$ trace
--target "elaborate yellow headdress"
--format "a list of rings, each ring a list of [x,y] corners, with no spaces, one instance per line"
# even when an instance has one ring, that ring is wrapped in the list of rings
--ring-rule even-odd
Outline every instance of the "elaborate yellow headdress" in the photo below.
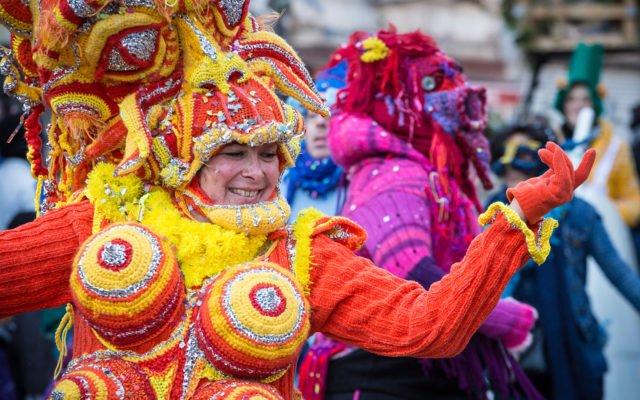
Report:
[[[151,183],[173,188],[183,188],[207,160],[224,144],[235,141],[254,145],[269,142],[279,142],[283,165],[292,164],[295,151],[290,139],[302,133],[303,125],[298,112],[280,100],[276,92],[295,97],[306,107],[321,114],[327,113],[302,62],[286,42],[248,13],[249,0],[178,0],[174,2],[147,0],[31,0],[30,5],[18,0],[0,0],[0,20],[11,32],[11,48],[1,53],[0,72],[6,75],[4,90],[22,100],[30,115],[25,122],[34,176],[44,185],[50,204],[72,199],[74,193],[83,189],[86,176],[97,162],[114,163],[120,175],[134,173]],[[40,158],[39,119],[45,104],[52,109],[52,119],[48,129],[50,159],[47,165]]]

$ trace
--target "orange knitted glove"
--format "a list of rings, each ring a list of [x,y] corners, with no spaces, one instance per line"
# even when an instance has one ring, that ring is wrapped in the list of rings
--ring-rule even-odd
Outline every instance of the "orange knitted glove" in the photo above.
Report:
[[[540,158],[550,168],[542,176],[529,179],[520,183],[513,188],[507,190],[507,198],[511,201],[516,198],[528,222],[534,223],[540,220],[543,216],[554,208],[568,202],[572,199],[574,190],[586,180],[589,175],[595,159],[595,150],[591,149],[587,150],[578,168],[574,171],[571,161],[561,148],[553,142],[548,142],[545,148],[538,151]]]

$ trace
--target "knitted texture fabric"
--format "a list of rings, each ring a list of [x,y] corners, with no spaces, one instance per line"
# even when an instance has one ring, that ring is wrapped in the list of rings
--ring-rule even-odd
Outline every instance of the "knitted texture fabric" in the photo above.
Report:
[[[312,331],[321,331],[329,337],[387,356],[450,357],[460,353],[496,303],[509,278],[529,256],[522,240],[522,233],[512,227],[504,218],[499,217],[491,228],[473,240],[464,259],[451,267],[450,273],[425,292],[418,282],[405,281],[374,265],[367,259],[354,257],[343,247],[329,246],[329,239],[319,235],[314,241],[312,279],[314,283],[310,303],[313,311]],[[340,260],[342,267],[340,274],[332,274],[326,266],[331,265],[330,260]],[[464,304],[456,301],[467,296],[484,299]],[[448,341],[439,340],[443,335],[452,338]],[[449,312],[444,314],[437,310],[445,307]],[[507,249],[506,254],[497,249]]]
[[[330,191],[336,189],[343,176],[343,172],[341,168],[335,164],[330,157],[318,160],[309,155],[304,142],[301,145],[301,151],[297,159],[294,167],[290,169],[285,177],[284,181],[287,186],[287,200],[291,205],[297,190],[302,190],[309,193],[313,198],[322,197]]]
[[[27,224],[13,230],[0,232],[0,259],[2,259],[2,275],[3,289],[0,293],[0,314],[4,317],[38,309],[57,307],[70,301],[69,278],[73,259],[80,245],[90,236],[93,216],[93,208],[87,201],[61,209],[55,213],[44,216],[34,224]]]
[[[299,57],[283,39],[248,13],[249,1],[202,1],[169,2],[90,0],[54,0],[33,7],[18,0],[4,0],[0,6],[0,21],[11,30],[13,52],[0,51],[6,91],[21,100],[32,113],[26,120],[32,170],[38,179],[43,216],[18,230],[0,233],[0,313],[11,314],[70,303],[55,338],[64,356],[65,335],[73,327],[73,357],[53,387],[52,398],[145,398],[186,399],[209,396],[233,398],[253,391],[266,397],[293,399],[294,362],[308,333],[319,330],[345,342],[388,355],[451,356],[461,351],[495,304],[510,275],[529,257],[522,226],[497,214],[494,225],[476,240],[466,258],[428,292],[416,283],[406,282],[352,254],[366,239],[361,227],[343,218],[327,218],[313,211],[306,211],[299,224],[287,227],[288,207],[275,188],[266,201],[254,204],[217,204],[198,189],[199,170],[229,142],[251,147],[275,144],[279,173],[294,163],[304,125],[300,113],[279,99],[277,92],[297,98],[307,109],[327,117],[328,113]],[[425,101],[438,115],[475,138],[483,124],[484,92],[465,88],[458,67],[443,57],[449,73],[445,82],[458,84],[454,97],[426,96]],[[430,144],[439,155],[438,172],[450,169],[458,186],[444,185],[443,189],[472,193],[467,176],[469,164],[454,143],[455,135],[440,129],[437,138],[417,141]],[[47,166],[40,158],[39,117],[45,106],[52,111],[47,134],[51,149]],[[367,42],[367,63],[393,59],[392,43],[381,39]],[[468,141],[473,157],[483,143]],[[410,45],[424,42],[422,35],[413,35]],[[403,98],[394,107],[406,109]],[[445,118],[450,107],[456,118]],[[415,103],[411,115],[421,112]],[[431,87],[427,79],[420,87]]]
[[[348,194],[341,214],[362,224],[370,235],[366,249],[368,253],[377,264],[401,277],[406,277],[419,260],[430,256],[447,272],[450,265],[462,258],[470,241],[480,232],[474,205],[461,191],[453,180],[444,175],[437,173],[429,160],[410,145],[365,116],[343,113],[334,118],[331,124],[329,143],[336,162],[350,171],[349,177],[350,183]],[[445,187],[452,195],[446,196]]]
[[[385,129],[412,146],[430,160],[437,171],[451,174],[460,188],[471,198],[475,198],[475,190],[468,171],[473,168],[485,187],[490,188],[488,142],[483,133],[486,122],[486,94],[484,88],[472,86],[467,81],[458,63],[443,52],[432,38],[418,31],[399,35],[394,26],[375,33],[357,32],[352,35],[347,43],[333,53],[326,68],[331,68],[346,62],[348,66],[347,86],[338,93],[336,108],[349,113],[368,115]]]
[[[452,268],[452,274],[426,292],[416,283],[404,281],[377,267],[367,260],[353,255],[353,245],[337,243],[327,235],[337,235],[338,240],[349,240],[349,228],[338,232],[331,219],[318,221],[317,227],[308,232],[311,251],[309,255],[312,287],[308,300],[311,308],[310,331],[322,331],[331,337],[384,354],[408,354],[418,356],[451,356],[459,352],[498,300],[499,294],[511,275],[529,257],[520,231],[514,228],[503,218],[498,216],[493,226],[473,242],[468,255],[459,265]],[[57,266],[46,268],[47,273],[31,275],[27,286],[10,286],[3,293],[3,312],[20,312],[39,307],[54,306],[70,300],[68,285],[71,261],[76,251],[69,251],[64,268]],[[57,235],[64,244],[76,240],[75,248],[80,242],[77,231],[82,233],[80,240],[90,236],[92,211],[87,202],[49,213],[21,230],[3,233],[2,254],[7,254],[6,248],[24,238],[26,232],[37,232],[43,220],[60,222]],[[99,340],[84,318],[78,316],[75,320],[74,354],[93,354],[104,350],[106,343]],[[155,377],[151,381],[155,394],[170,388],[167,376],[178,378],[176,360],[164,365],[163,370],[151,363],[153,357],[140,365]],[[48,246],[33,246],[29,254],[13,252],[12,262],[23,270],[49,265],[45,262],[52,253]],[[269,260],[289,268],[290,253],[284,236],[269,254]],[[289,368],[284,375],[271,383],[286,400],[292,397],[293,371]],[[61,282],[53,288],[64,297],[39,298],[38,293],[47,291],[57,281]],[[80,370],[91,361],[91,357],[85,357],[71,363],[69,371]],[[22,302],[9,308],[4,306],[17,297],[26,295],[36,301],[32,304]],[[14,269],[1,268],[0,278],[5,279],[15,276]],[[459,303],[459,296],[476,297],[487,301]],[[451,313],[443,314],[438,311],[442,305],[451,305]],[[456,336],[453,341],[441,341],[441,335]],[[35,236],[34,243],[42,244],[48,238]],[[498,246],[509,251],[509,255],[498,251]],[[75,222],[75,229],[69,223],[70,218],[83,223]],[[205,376],[210,373],[199,367],[199,372]],[[175,342],[176,349],[180,348],[179,342]],[[376,326],[385,327],[380,331]]]
[[[300,114],[277,97],[275,89],[298,100],[302,105],[322,115],[328,114],[302,61],[288,44],[248,12],[249,1],[208,3],[204,1],[161,3],[141,1],[125,3],[108,0],[86,1],[65,0],[48,2],[34,9],[18,1],[6,0],[0,8],[0,20],[11,32],[11,51],[4,49],[0,55],[8,93],[18,98],[31,113],[25,123],[33,172],[43,183],[42,193],[47,199],[43,211],[53,208],[57,202],[70,200],[75,192],[83,189],[87,175],[98,162],[118,164],[118,174],[138,174],[150,181],[167,187],[182,188],[189,183],[202,165],[225,144],[232,142],[251,144],[278,143],[282,166],[292,166],[297,152],[290,139],[302,133],[303,126]],[[42,159],[38,119],[45,102],[52,110],[52,119],[48,131],[50,162],[46,166]]]

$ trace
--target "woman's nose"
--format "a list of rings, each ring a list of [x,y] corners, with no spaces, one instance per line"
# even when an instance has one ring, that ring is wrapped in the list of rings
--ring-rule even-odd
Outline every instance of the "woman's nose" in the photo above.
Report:
[[[257,153],[251,153],[247,159],[243,169],[243,176],[254,179],[258,179],[264,176],[264,171],[261,162]]]

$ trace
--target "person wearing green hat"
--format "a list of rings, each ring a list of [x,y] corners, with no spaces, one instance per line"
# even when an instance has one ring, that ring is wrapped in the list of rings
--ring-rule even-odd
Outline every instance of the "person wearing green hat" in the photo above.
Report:
[[[622,259],[632,267],[636,267],[632,239],[628,228],[640,223],[640,187],[630,148],[619,136],[614,134],[611,124],[602,117],[603,111],[602,100],[605,94],[603,86],[599,85],[603,56],[603,46],[580,44],[572,54],[567,83],[558,93],[555,106],[566,116],[562,132],[565,136],[564,149],[576,157],[587,148],[594,148],[597,153],[595,165],[587,182],[577,195],[591,204],[602,217],[602,222],[614,246]],[[640,348],[635,342],[621,339],[635,334],[640,326],[637,314],[616,294],[614,289],[600,272],[593,259],[588,259],[591,278],[588,287],[594,309],[598,315],[606,316],[608,333],[612,339],[605,350],[609,368],[605,381],[606,390],[612,398],[625,398],[625,393],[637,393],[640,388],[640,383],[630,371],[637,368],[639,360],[629,354],[637,354]],[[582,109],[591,108],[592,113]],[[592,114],[592,119],[583,117]]]
[[[577,46],[572,55],[568,73],[568,80],[558,91],[555,101],[555,108],[562,113],[565,119],[562,129],[566,141],[562,145],[567,151],[580,146],[596,149],[597,154],[596,163],[592,172],[589,183],[593,186],[601,188],[613,202],[621,217],[627,226],[634,226],[640,222],[640,185],[629,146],[614,135],[611,124],[601,117],[603,110],[602,100],[605,95],[604,87],[599,83],[603,57],[603,48],[600,44],[589,45],[582,43]],[[593,109],[593,127],[586,138],[580,139],[573,137],[580,111],[587,107]]]

